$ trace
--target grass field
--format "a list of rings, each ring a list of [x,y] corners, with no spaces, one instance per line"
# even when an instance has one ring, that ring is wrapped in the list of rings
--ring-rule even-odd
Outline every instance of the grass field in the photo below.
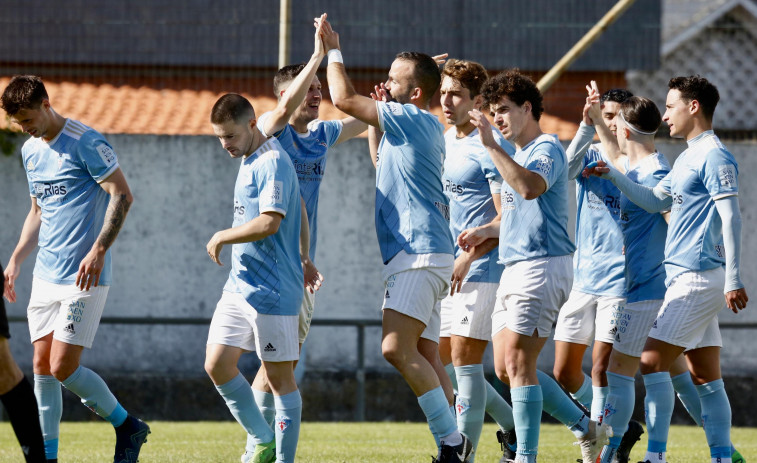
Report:
[[[297,462],[308,463],[356,462],[365,463],[429,463],[435,446],[426,425],[421,423],[319,423],[305,422],[302,428],[297,456]],[[244,446],[244,435],[239,425],[233,422],[150,422],[152,432],[140,458],[140,463],[175,462],[238,462]],[[100,463],[112,461],[112,449],[115,440],[112,428],[106,423],[78,423],[64,422],[61,427],[59,462],[64,463]],[[673,426],[671,431],[667,460],[677,463],[710,462],[709,454],[703,430],[692,426]],[[561,425],[542,425],[539,461],[573,463],[581,456],[578,447],[571,445],[575,438]],[[733,441],[747,460],[757,463],[757,428],[734,428],[732,434]],[[20,451],[9,423],[4,422],[0,424],[0,462],[23,462]],[[501,455],[495,437],[495,425],[486,424],[476,459],[477,463],[496,463]],[[631,453],[633,463],[642,457],[646,440],[646,433]]]

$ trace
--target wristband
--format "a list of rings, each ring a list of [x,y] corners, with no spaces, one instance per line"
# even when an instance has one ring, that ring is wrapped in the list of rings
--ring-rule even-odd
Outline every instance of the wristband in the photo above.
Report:
[[[340,50],[338,49],[333,49],[328,51],[327,55],[328,59],[328,64],[337,63],[342,63],[343,65],[343,58]]]

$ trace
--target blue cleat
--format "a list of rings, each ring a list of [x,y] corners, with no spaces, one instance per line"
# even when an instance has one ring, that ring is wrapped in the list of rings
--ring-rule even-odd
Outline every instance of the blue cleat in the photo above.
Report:
[[[150,427],[145,423],[137,418],[129,415],[124,423],[116,428],[116,442],[114,459],[114,463],[137,463],[141,447],[147,440],[147,435],[150,434]]]

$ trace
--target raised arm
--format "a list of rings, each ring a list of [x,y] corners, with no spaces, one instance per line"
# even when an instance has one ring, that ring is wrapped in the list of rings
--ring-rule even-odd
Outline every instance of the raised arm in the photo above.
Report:
[[[343,125],[342,131],[335,144],[338,144],[353,138],[359,135],[364,132],[368,127],[368,125],[362,121],[350,116],[341,120]]]
[[[369,125],[379,127],[379,118],[376,103],[373,99],[357,94],[345,70],[339,44],[339,35],[331,27],[330,23],[325,18],[322,22],[321,36],[329,57],[327,69],[327,76],[332,103],[341,111],[360,120]]]
[[[21,234],[18,242],[8,263],[4,272],[5,285],[4,286],[4,296],[8,301],[12,303],[16,302],[15,281],[20,273],[20,269],[21,265],[24,261],[38,245],[38,240],[41,223],[41,209],[38,204],[36,197],[31,197],[31,207],[24,222]]]
[[[609,180],[624,194],[634,203],[649,213],[655,213],[663,211],[671,207],[672,201],[672,197],[659,183],[656,187],[652,188],[636,183],[617,170],[609,166],[603,161],[591,162],[584,170],[583,176],[596,175]]]
[[[481,111],[475,109],[469,112],[473,125],[478,129],[482,143],[487,150],[491,158],[501,175],[504,181],[526,200],[531,200],[537,198],[547,190],[547,185],[543,177],[521,166],[510,157],[499,145],[493,137],[491,124]]]
[[[590,85],[585,86],[589,94],[588,100],[592,101],[589,110],[589,116],[593,122],[596,131],[600,139],[605,154],[615,168],[624,174],[625,172],[625,157],[620,150],[616,137],[604,122],[602,115],[598,89],[595,81],[591,81]]]
[[[726,261],[726,272],[725,297],[727,306],[735,313],[746,307],[748,299],[744,285],[740,279],[739,271],[740,267],[741,237],[741,218],[738,197],[734,195],[722,198],[715,201],[717,211],[721,218]]]
[[[91,249],[80,264],[75,283],[81,290],[89,290],[91,286],[98,286],[100,276],[105,260],[105,253],[111,247],[122,227],[126,216],[133,202],[133,198],[128,184],[122,170],[118,168],[99,184],[111,197],[105,215],[103,226]]]
[[[314,52],[305,67],[296,77],[287,88],[281,96],[277,105],[263,128],[265,134],[271,136],[277,133],[286,127],[291,116],[303,102],[306,96],[311,83],[325,54],[324,48],[321,37],[321,25],[326,17],[325,12],[320,18],[316,18],[316,30],[314,38]]]

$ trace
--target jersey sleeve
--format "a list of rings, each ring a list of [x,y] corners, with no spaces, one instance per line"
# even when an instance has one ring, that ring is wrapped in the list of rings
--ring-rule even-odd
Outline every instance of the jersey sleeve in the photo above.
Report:
[[[265,131],[265,127],[267,119],[270,117],[271,113],[270,111],[259,116],[257,122],[257,126],[258,128],[265,138],[269,138],[274,135],[279,135],[277,134],[269,134]]]
[[[115,152],[109,143],[98,133],[90,131],[86,133],[82,136],[78,145],[78,155],[89,173],[95,181],[99,183],[103,181],[119,167],[118,161]]]
[[[404,127],[413,127],[415,124],[411,117],[419,111],[413,105],[404,105],[394,102],[390,102],[376,101],[380,127],[381,131],[391,134],[407,141],[407,138]]]
[[[309,131],[322,131],[323,137],[325,138],[326,142],[329,147],[333,146],[337,141],[341,134],[343,129],[343,123],[341,120],[327,121],[315,120],[310,123],[308,127]]]
[[[548,144],[542,144],[544,145],[535,147],[524,167],[529,170],[541,176],[545,181],[547,185],[547,189],[551,188],[563,173],[565,161],[564,156],[559,151],[552,151],[547,148]]]
[[[659,182],[654,188],[663,192],[668,196],[671,196],[671,172],[668,172]]]
[[[270,151],[263,156],[260,160],[260,165],[256,167],[255,174],[258,181],[259,195],[258,201],[259,207],[259,213],[274,212],[286,216],[287,212],[286,191],[292,187],[292,180],[296,181],[296,177],[286,174],[292,174],[286,168],[282,159],[280,151]]]
[[[701,173],[703,182],[711,197],[715,200],[738,194],[738,168],[734,158],[727,151],[720,149],[714,149],[707,154]]]
[[[490,191],[494,194],[500,194],[501,192],[503,179],[487,152],[483,152],[478,160],[485,178],[489,181]]]
[[[26,174],[29,191],[31,197],[36,197],[36,194],[33,183],[29,174],[28,167],[28,162],[26,149],[26,145],[24,145],[21,150],[22,162]]]

